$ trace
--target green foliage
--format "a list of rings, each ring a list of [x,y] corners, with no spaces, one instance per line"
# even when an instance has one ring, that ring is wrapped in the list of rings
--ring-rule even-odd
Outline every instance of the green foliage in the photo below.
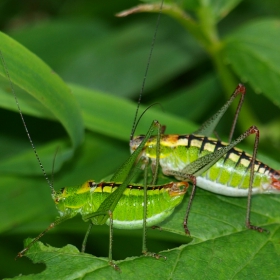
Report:
[[[115,1],[109,8],[107,2],[98,5],[82,0],[78,6],[70,1],[61,5],[51,0],[48,6],[37,6],[38,10],[13,11],[11,1],[2,1],[2,29],[21,45],[1,33],[0,46],[31,135],[46,170],[51,173],[53,156],[59,146],[55,165],[54,184],[56,189],[66,186],[80,184],[89,179],[99,180],[115,172],[128,156],[128,140],[136,106],[135,102],[140,90],[156,20],[156,15],[141,14],[122,19],[113,18],[112,14],[131,7],[131,1]],[[193,238],[186,237],[181,227],[189,195],[171,217],[161,225],[162,231],[148,231],[148,248],[167,257],[166,261],[141,256],[141,231],[125,231],[115,230],[113,255],[122,270],[121,275],[108,266],[106,259],[93,256],[107,257],[108,243],[108,227],[95,227],[88,243],[87,252],[95,255],[81,254],[70,243],[80,247],[87,225],[78,219],[66,222],[43,237],[41,241],[52,245],[36,244],[26,256],[37,263],[45,263],[47,268],[33,264],[25,257],[14,262],[14,257],[22,248],[22,240],[30,236],[35,237],[52,222],[57,214],[48,189],[22,126],[3,68],[0,66],[0,103],[1,107],[0,162],[1,263],[0,274],[5,277],[42,272],[25,278],[63,279],[92,278],[103,279],[114,278],[135,279],[167,278],[178,279],[246,279],[250,278],[279,279],[280,198],[275,195],[253,197],[252,222],[270,230],[269,234],[261,234],[245,229],[246,198],[228,198],[198,189],[188,223]],[[280,82],[279,43],[280,22],[275,1],[267,1],[256,6],[255,1],[173,1],[169,0],[164,8],[143,98],[144,105],[159,102],[164,110],[154,107],[146,113],[139,125],[137,133],[145,134],[152,120],[156,119],[167,126],[167,133],[190,133],[224,103],[239,81],[246,83],[247,93],[244,106],[240,115],[237,134],[254,124],[260,128],[259,158],[279,170],[279,126]],[[234,109],[224,117],[218,130],[222,138],[228,133]],[[158,12],[159,5],[146,3],[133,11]],[[251,152],[252,148],[249,140],[244,148]],[[164,181],[173,179],[159,178]]]

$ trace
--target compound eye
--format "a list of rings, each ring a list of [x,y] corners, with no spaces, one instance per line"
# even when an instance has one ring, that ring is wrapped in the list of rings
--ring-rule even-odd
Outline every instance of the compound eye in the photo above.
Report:
[[[96,181],[89,181],[88,183],[90,188],[94,188],[98,185],[94,182]]]

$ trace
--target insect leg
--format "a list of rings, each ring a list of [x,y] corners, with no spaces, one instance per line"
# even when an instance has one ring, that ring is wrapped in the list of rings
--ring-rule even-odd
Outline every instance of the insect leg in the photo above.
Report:
[[[47,228],[42,232],[34,239],[29,243],[27,247],[26,247],[21,251],[18,253],[15,259],[19,258],[17,257],[22,257],[30,248],[32,246],[47,232],[52,229],[59,224],[65,221],[66,220],[71,218],[71,216],[64,216],[59,218],[49,225],[49,227]]]
[[[190,178],[189,178],[192,182],[193,186],[189,201],[186,212],[183,224],[184,229],[186,234],[189,235],[190,235],[190,232],[187,226],[188,219],[192,203],[195,193],[196,189],[196,177],[194,176],[190,176]]]
[[[240,93],[242,95],[241,96],[236,110],[234,119],[230,132],[229,138],[229,142],[231,142],[234,130],[236,125],[237,119],[243,103],[246,91],[245,87],[241,84],[239,84],[229,99],[224,105],[221,109],[218,110],[215,114],[202,124],[202,126],[196,131],[192,134],[197,134],[207,136],[211,136],[220,120],[228,108],[234,100]]]
[[[147,189],[148,169],[148,161],[144,158],[143,160],[146,162],[144,172],[144,199],[143,204],[144,202],[143,211],[143,226],[142,247],[142,252],[145,256],[149,256],[153,257],[157,259],[162,258],[166,259],[167,258],[156,253],[149,252],[146,245],[147,225],[146,226],[147,216],[147,203],[148,205],[147,198]],[[157,179],[159,167],[160,153],[160,136],[162,131],[162,127],[160,126],[159,126],[157,135],[156,154],[156,158],[153,170],[152,169],[153,174],[153,178],[151,184],[151,185],[155,185]]]
[[[144,197],[143,204],[144,202],[143,211],[143,224],[142,241],[142,252],[145,256],[147,254],[148,250],[146,244],[147,226],[146,227],[147,221],[146,222],[147,216],[147,183],[148,171],[147,164],[145,165],[144,174]]]
[[[83,253],[85,252],[87,240],[92,228],[93,224],[90,220],[90,224],[89,225],[86,233],[82,244],[81,251]]]
[[[250,180],[248,192],[247,210],[246,217],[246,224],[247,228],[261,232],[266,231],[264,232],[269,232],[269,231],[261,227],[255,226],[251,224],[250,218],[251,208],[252,188],[253,183],[254,179],[254,171],[256,158],[257,154],[257,150],[259,141],[259,130],[256,126],[252,127],[250,133],[252,134],[254,133],[255,135],[255,139],[253,151],[252,160],[250,164]]]
[[[109,224],[109,252],[108,257],[110,266],[111,266],[116,270],[120,272],[121,272],[121,271],[118,265],[115,264],[112,258],[112,253],[113,237],[113,212],[109,210],[108,212],[109,216],[110,223]]]
[[[148,184],[147,186],[148,174],[148,162],[145,166],[144,173],[144,197],[143,204],[144,202],[143,209],[143,226],[142,245],[142,251],[143,255],[148,256],[154,257],[154,258],[158,259],[162,257],[162,258],[166,259],[166,257],[158,254],[157,253],[149,252],[146,245],[147,233],[147,227],[146,223],[147,219],[147,204],[148,206],[147,197],[147,190]],[[155,172],[153,177],[156,177]],[[158,144],[157,146],[159,146]]]

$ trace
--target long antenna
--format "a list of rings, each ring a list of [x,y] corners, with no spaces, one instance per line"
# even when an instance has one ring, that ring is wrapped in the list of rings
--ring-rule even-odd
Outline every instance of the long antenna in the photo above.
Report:
[[[14,87],[9,74],[8,69],[1,50],[0,49],[0,54],[2,63],[3,65],[4,71],[9,81],[11,90],[15,100],[21,119],[23,124],[30,143],[32,148],[34,152],[40,167],[47,182],[51,190],[52,194],[53,195],[57,194],[56,193],[46,173],[38,154],[36,149],[29,132],[22,113],[18,100],[18,99],[15,93]]]
[[[154,49],[156,38],[162,12],[163,4],[164,0],[161,1],[160,9],[157,20],[156,24],[156,28],[153,37],[150,52],[148,58],[148,60],[141,88],[138,100],[137,105],[135,116],[133,122],[133,124],[130,136],[130,140],[132,140],[133,137],[139,120],[137,121],[138,114],[140,105],[141,103],[142,97],[144,90],[147,76],[151,61],[152,54]]]

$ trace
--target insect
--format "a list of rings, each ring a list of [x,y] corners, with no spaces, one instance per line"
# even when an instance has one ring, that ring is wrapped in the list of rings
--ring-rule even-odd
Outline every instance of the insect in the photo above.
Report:
[[[280,172],[273,169],[260,161],[256,159],[257,151],[259,140],[259,130],[254,126],[251,127],[235,140],[231,141],[237,118],[243,102],[245,93],[245,87],[240,83],[226,104],[194,133],[186,135],[168,135],[162,134],[160,140],[160,156],[154,146],[159,142],[154,137],[150,138],[146,143],[141,155],[151,162],[152,168],[155,164],[155,158],[160,157],[160,163],[163,173],[168,176],[172,175],[179,180],[193,179],[193,188],[184,222],[185,233],[190,234],[187,223],[192,201],[195,191],[196,185],[206,190],[219,194],[236,197],[248,196],[248,200],[246,218],[246,227],[261,232],[265,230],[261,227],[252,225],[250,219],[251,195],[259,193],[280,193]],[[230,144],[209,137],[214,131],[217,124],[227,109],[233,101],[240,93],[241,95],[230,134],[229,139]],[[255,141],[252,156],[234,146],[251,134],[255,134]],[[132,152],[142,143],[143,136],[131,137],[130,148]],[[203,165],[203,160],[208,157],[214,158],[205,165]],[[226,152],[220,153],[218,152],[227,149]]]

